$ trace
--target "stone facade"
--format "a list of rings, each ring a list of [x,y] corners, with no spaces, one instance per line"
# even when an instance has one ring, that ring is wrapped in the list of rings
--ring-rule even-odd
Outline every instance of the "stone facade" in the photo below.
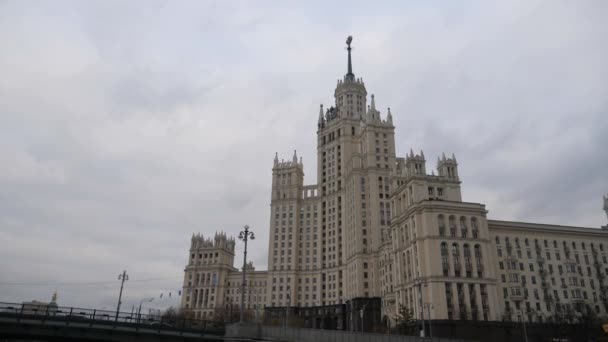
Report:
[[[240,305],[240,295],[242,274],[237,268],[233,267],[234,259],[235,239],[227,237],[224,233],[216,233],[213,239],[205,238],[199,234],[192,236],[188,263],[185,269],[181,304],[182,308],[192,309],[196,318],[205,319],[211,318],[217,315],[232,316],[238,312]],[[245,298],[245,307],[258,314],[263,308],[266,301],[267,271],[256,271],[250,262],[247,266],[247,294]]]
[[[392,320],[401,304],[412,309],[415,317],[425,316],[435,320],[510,320],[521,314],[531,321],[541,321],[564,312],[582,311],[587,305],[599,315],[606,315],[608,302],[608,261],[608,230],[489,220],[484,204],[463,201],[456,157],[443,155],[437,159],[436,172],[427,173],[425,154],[411,151],[403,158],[397,157],[391,108],[383,116],[377,108],[374,94],[367,105],[367,92],[364,82],[353,74],[349,39],[347,74],[338,82],[334,92],[334,103],[328,110],[320,106],[317,130],[317,184],[305,185],[303,163],[295,151],[291,160],[281,160],[275,155],[272,171],[268,256],[268,271],[254,271],[252,264],[248,279],[246,307],[255,309],[288,307],[307,308],[332,307],[359,298],[380,298],[383,318]],[[240,274],[234,266],[234,240],[219,233],[213,241],[193,236],[189,263],[185,270],[183,307],[192,308],[199,318],[209,317],[215,308],[231,308],[240,303]],[[604,197],[604,208],[608,215],[608,198]]]

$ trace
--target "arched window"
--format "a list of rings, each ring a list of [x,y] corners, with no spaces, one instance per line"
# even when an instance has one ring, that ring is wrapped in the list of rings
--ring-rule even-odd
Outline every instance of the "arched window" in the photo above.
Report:
[[[449,218],[450,237],[454,238],[456,237],[456,233],[457,229],[456,224],[456,220],[455,216],[451,215]]]
[[[459,247],[458,244],[454,243],[452,245],[452,258],[454,265],[454,273],[456,277],[460,277],[461,268],[460,257]]]
[[[466,223],[466,217],[462,216],[461,216],[460,220],[461,236],[463,238],[467,238],[468,236],[468,229]]]
[[[449,260],[447,243],[442,241],[440,251],[441,249],[441,256],[443,273],[444,277],[449,275]]]
[[[441,236],[445,236],[445,221],[444,216],[440,214],[439,216],[438,214],[438,227],[439,235]]]
[[[483,275],[483,269],[482,256],[481,249],[479,244],[476,244],[474,247],[474,252],[476,260],[476,264],[478,276],[479,277],[481,278]]]
[[[406,254],[406,271],[407,271],[406,275],[406,279],[410,279],[411,277],[411,264],[410,251],[407,251]]]
[[[477,239],[479,235],[478,225],[477,223],[477,219],[476,217],[472,217],[471,220],[472,238]]]
[[[470,248],[468,244],[464,244],[463,249],[464,261],[465,265],[466,275],[468,277],[472,277],[472,272],[471,253]]]

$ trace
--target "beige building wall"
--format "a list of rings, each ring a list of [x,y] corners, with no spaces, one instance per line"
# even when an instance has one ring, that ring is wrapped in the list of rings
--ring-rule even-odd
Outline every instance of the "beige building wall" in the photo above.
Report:
[[[547,320],[551,315],[582,312],[587,305],[600,316],[605,316],[608,303],[608,283],[605,278],[608,271],[608,230],[527,223],[499,221],[489,221],[490,230],[493,247],[492,253],[498,268],[498,295],[500,299],[500,319],[514,319],[523,313],[528,321]]]

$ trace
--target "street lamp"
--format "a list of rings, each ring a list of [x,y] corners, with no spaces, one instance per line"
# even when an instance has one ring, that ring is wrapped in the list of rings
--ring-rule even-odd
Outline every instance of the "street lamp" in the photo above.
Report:
[[[522,326],[523,332],[523,338],[524,342],[528,341],[526,328],[524,311],[523,310],[523,302],[520,298],[520,300],[514,300],[514,301],[516,305],[516,310],[518,310],[518,318],[521,319]]]
[[[424,303],[424,307],[426,308],[428,313],[429,329],[429,336],[432,340],[433,335],[432,334],[432,330],[431,313],[431,309],[433,309],[433,304],[431,303]]]
[[[138,323],[140,322],[141,310],[143,302],[151,302],[155,299],[153,298],[145,298],[140,301],[140,302],[138,310]]]
[[[289,310],[291,303],[291,298],[289,292],[287,295],[287,300],[288,300],[286,308],[285,319],[285,326],[286,330],[288,327],[289,321]]]
[[[119,312],[121,304],[122,293],[124,284],[124,282],[128,280],[129,279],[126,270],[124,270],[123,273],[118,276],[118,280],[121,280],[121,285],[120,289],[119,296],[116,313],[115,320],[116,321],[118,320]]]
[[[240,324],[244,322],[244,303],[245,299],[246,277],[246,271],[247,249],[247,243],[248,239],[254,240],[254,233],[249,231],[249,226],[245,224],[244,230],[240,232],[238,238],[244,242],[244,257],[242,273],[241,294],[240,320]]]
[[[423,299],[422,290],[422,286],[423,282],[424,282],[426,287],[426,282],[421,279],[422,278],[416,278],[415,280],[415,284],[418,288],[419,295],[419,299],[421,311],[421,337],[425,337],[425,325],[424,310]]]
[[[366,308],[369,303],[369,302],[364,305],[363,306],[360,310],[361,326],[361,332],[363,332],[364,322],[364,313]]]

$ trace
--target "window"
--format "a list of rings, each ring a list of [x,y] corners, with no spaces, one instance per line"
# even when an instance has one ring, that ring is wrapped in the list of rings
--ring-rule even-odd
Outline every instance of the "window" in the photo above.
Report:
[[[466,225],[466,219],[463,215],[460,219],[461,235],[462,238],[467,238],[468,233],[468,229]]]
[[[439,215],[438,218],[438,225],[439,235],[441,236],[445,236],[445,222],[444,217],[443,215]]]

